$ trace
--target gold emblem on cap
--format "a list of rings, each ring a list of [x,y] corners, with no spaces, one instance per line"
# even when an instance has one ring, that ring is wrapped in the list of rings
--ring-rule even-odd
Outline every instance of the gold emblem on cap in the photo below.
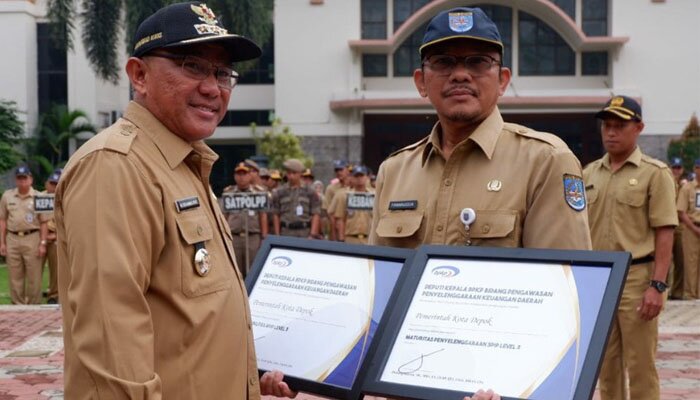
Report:
[[[634,186],[638,184],[638,180],[634,178],[633,178],[629,180],[629,184],[632,186]]]
[[[496,179],[489,181],[487,185],[487,190],[491,192],[496,192],[500,191],[502,187],[502,182],[499,180]]]
[[[196,272],[201,276],[206,276],[209,272],[211,268],[211,263],[209,254],[207,250],[203,248],[201,248],[196,251],[194,259]]]
[[[217,25],[217,20],[216,16],[211,9],[210,10],[206,4],[200,4],[199,6],[191,5],[191,8],[195,14],[199,15],[201,21],[211,25]]]
[[[621,97],[614,97],[610,102],[610,106],[614,107],[618,107],[623,105],[624,101],[625,100]]]

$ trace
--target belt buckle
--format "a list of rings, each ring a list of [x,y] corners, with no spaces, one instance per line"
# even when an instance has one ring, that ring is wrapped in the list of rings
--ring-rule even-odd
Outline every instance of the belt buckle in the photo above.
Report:
[[[23,231],[19,231],[21,232],[17,232],[17,234],[19,237],[23,237],[25,236],[25,232]]]
[[[360,239],[364,239],[365,237],[365,235],[364,234],[360,234],[356,236]]]
[[[245,232],[240,232],[238,235],[241,237],[245,237],[246,236]]]

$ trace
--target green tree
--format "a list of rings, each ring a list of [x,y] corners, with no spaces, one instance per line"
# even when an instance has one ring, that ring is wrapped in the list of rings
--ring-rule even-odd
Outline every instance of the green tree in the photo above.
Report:
[[[79,12],[76,0],[48,0],[48,19],[52,24],[52,35],[58,44],[68,49],[73,49],[73,31],[78,20],[83,30],[82,38],[89,61],[97,75],[103,79],[116,83],[118,79],[120,68],[117,64],[118,47],[117,38],[120,31],[126,32],[126,54],[130,54],[133,47],[133,35],[141,22],[157,10],[179,0],[82,0]],[[261,46],[269,40],[272,30],[272,20],[273,0],[209,0],[207,3],[230,31],[250,38]],[[236,68],[243,73],[253,66],[256,62],[246,62]]]
[[[24,124],[18,118],[18,110],[15,102],[0,100],[0,173],[14,168],[21,158],[21,154],[14,148],[20,141],[24,133]]]
[[[670,160],[673,157],[680,157],[683,161],[683,166],[686,171],[693,171],[694,161],[695,160],[700,158],[700,124],[696,114],[693,114],[683,132],[680,139],[671,140],[668,147],[667,155]]]
[[[282,169],[284,161],[290,158],[295,158],[301,160],[308,169],[313,165],[313,161],[312,157],[306,154],[301,147],[301,139],[292,132],[289,126],[283,126],[281,119],[275,118],[271,125],[271,129],[267,129],[261,134],[257,133],[257,128],[255,124],[251,124],[252,134],[256,141],[257,148],[259,153],[267,157],[269,161],[269,168],[276,169]]]
[[[36,134],[33,138],[27,140],[27,157],[36,172],[35,181],[38,185],[57,167],[63,166],[67,160],[69,141],[84,132],[95,133],[96,129],[90,122],[85,112],[78,110],[69,110],[65,105],[54,105],[49,111],[41,115]]]

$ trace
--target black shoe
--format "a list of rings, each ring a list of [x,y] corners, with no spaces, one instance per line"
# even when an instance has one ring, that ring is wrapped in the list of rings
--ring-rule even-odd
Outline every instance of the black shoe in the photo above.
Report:
[[[47,300],[47,304],[58,304],[58,300],[55,298],[50,298]]]

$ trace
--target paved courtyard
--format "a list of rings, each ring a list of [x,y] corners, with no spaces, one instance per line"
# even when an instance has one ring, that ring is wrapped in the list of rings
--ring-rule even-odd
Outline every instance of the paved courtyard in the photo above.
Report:
[[[16,400],[63,399],[62,382],[62,358],[61,317],[57,306],[41,305],[43,306],[0,306],[0,400]],[[657,364],[661,377],[662,400],[700,400],[700,301],[674,301],[669,303],[661,318],[660,339]],[[303,400],[318,399],[317,397],[301,394],[297,398]]]

